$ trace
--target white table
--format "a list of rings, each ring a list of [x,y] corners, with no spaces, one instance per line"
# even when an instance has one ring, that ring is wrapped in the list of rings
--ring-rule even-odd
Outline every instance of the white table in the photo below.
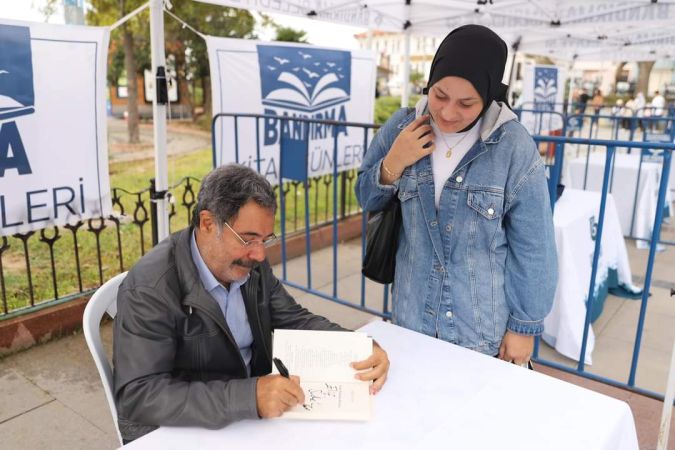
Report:
[[[635,426],[631,411],[626,403],[493,358],[383,322],[374,322],[364,327],[389,353],[391,364],[388,382],[374,400],[374,420],[367,422],[322,422],[279,420],[250,420],[238,422],[219,430],[162,427],[124,447],[131,449],[306,449],[336,450],[411,449],[517,449],[521,450],[562,449],[626,450],[638,448]]]
[[[647,161],[643,161],[640,177],[637,200],[635,202],[635,190],[640,162],[639,151],[630,154],[616,153],[613,176],[613,184],[610,180],[610,191],[614,196],[623,236],[631,236],[631,223],[633,223],[632,237],[646,239],[650,238],[657,207],[658,193],[661,170],[661,164]],[[592,153],[589,159],[585,190],[601,192],[603,179],[606,154],[602,151]],[[569,188],[584,189],[584,178],[586,163],[586,157],[570,160],[562,182]],[[671,196],[669,191],[666,197],[667,202],[671,203]],[[635,210],[635,217],[633,222],[633,214]]]
[[[578,362],[582,344],[583,332],[595,244],[595,235],[599,218],[600,193],[566,188],[561,198],[556,202],[554,210],[554,223],[558,265],[558,282],[552,312],[545,318],[542,338],[560,353]],[[639,293],[639,289],[633,285],[630,264],[613,196],[608,194],[606,205],[600,256],[595,283],[596,291],[596,302],[604,302],[604,298],[597,294],[600,290],[600,286],[606,286],[609,270],[616,269],[619,285],[630,291]],[[592,326],[589,330],[586,352],[585,363],[592,364],[591,356],[595,340]]]

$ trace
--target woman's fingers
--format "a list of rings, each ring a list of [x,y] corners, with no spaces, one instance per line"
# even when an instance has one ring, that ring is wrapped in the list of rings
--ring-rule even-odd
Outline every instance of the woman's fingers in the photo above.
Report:
[[[408,125],[405,129],[406,130],[410,132],[414,131],[421,126],[429,119],[429,115],[422,115],[418,117]]]

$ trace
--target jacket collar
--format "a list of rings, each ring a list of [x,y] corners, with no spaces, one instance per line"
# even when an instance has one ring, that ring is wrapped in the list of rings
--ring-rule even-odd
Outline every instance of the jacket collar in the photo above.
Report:
[[[502,125],[513,120],[517,120],[517,115],[512,111],[502,102],[493,101],[484,114],[480,130],[480,139],[486,144],[493,144],[497,143],[501,140],[505,133]],[[428,97],[424,95],[396,127],[403,129],[426,109]]]
[[[210,314],[223,328],[227,329],[225,319],[219,306],[205,288],[200,279],[198,270],[194,263],[191,252],[191,243],[193,227],[189,227],[171,236],[174,249],[174,258],[179,279],[179,283],[183,291],[182,304],[197,307],[204,310]]]
[[[174,252],[174,257],[183,297],[181,302],[186,307],[194,307],[202,310],[214,320],[228,337],[233,346],[237,346],[220,307],[202,284],[198,270],[192,258],[191,249],[191,243],[193,227],[189,227],[171,236]],[[261,267],[256,267],[250,272],[248,280],[241,286],[241,290],[249,322],[254,338],[254,342],[264,345],[259,313],[257,302],[262,297],[259,293],[260,275]]]

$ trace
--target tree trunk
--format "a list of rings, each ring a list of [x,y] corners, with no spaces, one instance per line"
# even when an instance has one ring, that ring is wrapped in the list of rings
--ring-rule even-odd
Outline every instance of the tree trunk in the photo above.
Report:
[[[140,142],[139,127],[138,92],[136,64],[134,53],[134,39],[132,31],[125,25],[123,25],[123,41],[125,57],[125,67],[127,78],[127,91],[128,95],[127,100],[127,118],[128,140],[129,144],[135,144]]]
[[[622,79],[623,69],[625,62],[621,61],[623,62],[619,62],[615,70],[614,79],[614,92],[618,94],[617,89],[618,82],[622,81],[626,81]]]
[[[204,113],[208,117],[212,117],[213,113],[212,108],[212,102],[211,89],[210,76],[202,76],[203,103]]]
[[[638,64],[638,78],[636,88],[636,92],[642,92],[646,97],[648,94],[648,88],[651,71],[656,61],[639,61]]]
[[[185,111],[186,113],[188,110],[192,118],[194,118],[193,103],[189,87],[189,83],[187,79],[187,66],[185,60],[183,48],[179,48],[176,52],[176,80],[178,91],[178,102]],[[185,118],[185,114],[181,114],[181,118]]]

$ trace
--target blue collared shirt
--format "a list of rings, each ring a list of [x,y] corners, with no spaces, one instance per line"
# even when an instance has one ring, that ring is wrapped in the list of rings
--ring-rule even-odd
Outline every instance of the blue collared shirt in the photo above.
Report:
[[[193,261],[198,271],[202,284],[209,293],[218,304],[226,320],[226,322],[236,342],[247,369],[248,374],[250,375],[250,363],[252,355],[252,349],[253,337],[247,315],[240,287],[248,280],[249,276],[237,281],[230,283],[230,287],[229,291],[218,281],[208,268],[203,259],[197,247],[194,230],[191,239],[191,253]]]

